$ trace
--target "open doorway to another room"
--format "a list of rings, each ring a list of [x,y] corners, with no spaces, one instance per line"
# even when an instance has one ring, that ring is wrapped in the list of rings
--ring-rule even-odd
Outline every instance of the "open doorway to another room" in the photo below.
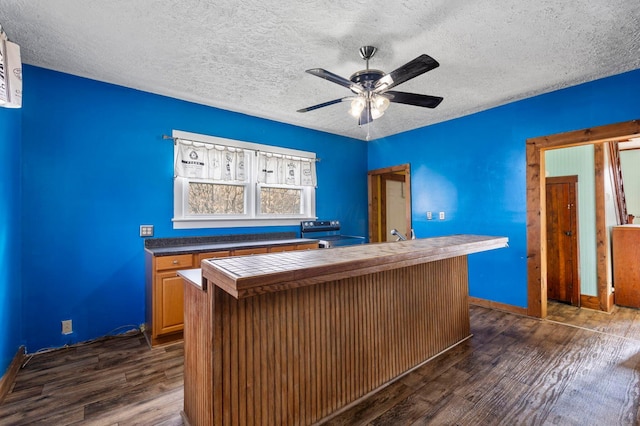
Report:
[[[391,230],[395,229],[409,238],[412,226],[411,221],[411,191],[410,164],[405,164],[374,170],[368,172],[369,242],[376,242],[395,241],[398,237],[391,235]]]
[[[586,145],[593,145],[595,178],[595,243],[596,247],[595,262],[596,296],[581,297],[581,305],[608,312],[613,309],[613,294],[611,286],[611,272],[609,227],[604,214],[606,208],[605,186],[609,180],[604,177],[608,166],[607,161],[606,142],[626,141],[640,136],[640,120],[625,122],[559,134],[528,139],[526,143],[527,209],[527,235],[528,315],[544,318],[547,314],[547,261],[548,251],[546,233],[547,229],[546,216],[546,171],[545,154],[548,150]]]

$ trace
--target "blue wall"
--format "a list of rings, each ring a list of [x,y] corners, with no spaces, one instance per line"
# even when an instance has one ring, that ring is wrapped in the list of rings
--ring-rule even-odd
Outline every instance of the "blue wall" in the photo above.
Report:
[[[419,237],[464,233],[508,236],[510,241],[510,248],[470,256],[470,294],[476,297],[522,307],[527,307],[526,237],[526,195],[525,140],[530,138],[640,118],[640,69],[619,75],[542,95],[457,119],[374,141],[369,144],[369,170],[404,163],[412,163],[412,211],[413,225]],[[445,211],[447,219],[426,221],[426,211]]]
[[[21,245],[20,224],[20,179],[21,109],[14,109],[0,108],[0,377],[2,377],[18,348],[22,343],[21,337],[22,317],[22,292],[20,270],[20,249]]]
[[[470,289],[473,296],[526,307],[525,142],[527,138],[640,118],[640,70],[562,90],[366,144],[367,143],[199,105],[33,67],[24,66],[25,95],[23,112],[0,110],[1,182],[13,182],[0,187],[9,194],[0,201],[0,226],[7,228],[7,244],[15,250],[2,256],[4,278],[0,285],[3,324],[9,325],[0,340],[1,368],[23,342],[29,351],[96,338],[124,325],[137,326],[144,321],[144,280],[143,241],[138,235],[139,224],[155,224],[155,237],[292,230],[297,228],[250,228],[176,231],[172,227],[172,144],[161,137],[175,129],[317,152],[322,161],[318,167],[317,215],[343,220],[345,233],[367,235],[366,170],[409,162],[412,166],[413,224],[419,237],[461,233],[508,235],[511,248],[470,256]],[[69,336],[60,335],[60,320],[72,318],[75,332]],[[426,221],[425,211],[446,211],[447,220]],[[22,154],[22,193],[16,178],[20,165],[7,159]],[[16,231],[22,215],[22,234]],[[14,254],[22,246],[21,259]],[[22,152],[15,151],[22,140]]]
[[[23,110],[23,249],[24,334],[30,351],[96,338],[124,325],[137,326],[144,322],[144,272],[143,239],[138,236],[140,224],[155,224],[155,237],[284,231],[297,231],[298,227],[179,230],[172,229],[173,203],[173,143],[162,138],[174,129],[316,152],[321,161],[318,165],[317,215],[323,218],[338,218],[345,224],[344,231],[364,236],[367,228],[366,143],[355,140],[190,103],[29,66],[24,66],[25,106]],[[73,319],[74,333],[68,336],[61,335],[60,320]]]

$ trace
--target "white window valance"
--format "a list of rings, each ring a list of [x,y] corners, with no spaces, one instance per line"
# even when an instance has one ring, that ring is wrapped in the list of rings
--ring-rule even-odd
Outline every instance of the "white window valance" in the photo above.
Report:
[[[301,186],[316,186],[316,178],[315,159],[290,156],[266,152],[258,152],[258,183]]]
[[[245,170],[245,151],[239,148],[191,141],[180,139],[176,139],[176,150],[177,150],[174,169],[176,176],[192,178],[210,179],[220,181],[229,181],[244,182],[248,179]]]
[[[272,152],[248,150],[237,147],[193,141],[182,139],[176,139],[175,175],[181,177],[203,179],[209,179],[219,181],[247,182],[250,174],[245,167],[248,163],[246,156],[251,155],[257,157],[257,172],[252,179],[256,183],[271,185],[316,186],[316,159],[295,156]]]

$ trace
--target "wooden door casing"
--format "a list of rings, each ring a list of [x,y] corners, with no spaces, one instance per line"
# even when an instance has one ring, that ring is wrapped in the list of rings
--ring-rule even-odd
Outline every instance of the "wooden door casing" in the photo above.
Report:
[[[577,188],[578,176],[563,176],[546,178],[547,268],[547,298],[580,306],[580,286],[578,265],[579,261],[578,243]]]

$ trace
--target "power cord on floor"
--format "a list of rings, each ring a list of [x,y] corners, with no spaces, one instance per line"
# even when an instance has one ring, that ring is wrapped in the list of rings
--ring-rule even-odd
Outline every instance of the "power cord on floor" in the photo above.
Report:
[[[55,351],[86,346],[100,341],[114,338],[129,337],[132,335],[144,332],[144,325],[138,326],[129,324],[117,327],[106,334],[99,338],[73,344],[66,344],[61,347],[52,347],[42,348],[28,355],[26,359],[21,365],[21,369],[25,368],[27,365],[35,355],[39,355]],[[115,332],[122,329],[128,329],[120,334]]]

